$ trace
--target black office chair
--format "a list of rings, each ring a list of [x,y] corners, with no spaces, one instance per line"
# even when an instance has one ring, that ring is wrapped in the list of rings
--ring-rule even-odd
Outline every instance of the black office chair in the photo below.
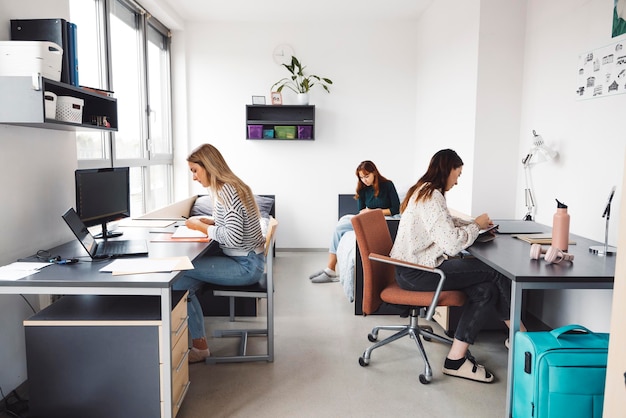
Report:
[[[251,329],[213,330],[213,337],[240,337],[240,342],[238,352],[235,356],[211,356],[206,358],[205,363],[247,362],[254,361],[262,361],[273,362],[274,358],[274,312],[273,251],[275,240],[275,234],[278,223],[272,216],[269,223],[266,235],[265,252],[265,270],[262,280],[251,286],[226,286],[210,285],[214,296],[229,297],[231,301],[231,308],[230,312],[231,320],[235,321],[234,312],[234,298],[243,298],[266,299],[267,311],[265,328]],[[252,355],[247,353],[248,336],[266,336],[266,350],[265,354]]]
[[[359,360],[359,364],[364,367],[369,364],[372,351],[405,336],[410,336],[416,343],[425,365],[424,373],[419,376],[420,383],[427,384],[432,380],[432,371],[421,338],[427,341],[434,340],[452,345],[452,340],[434,333],[432,327],[418,325],[418,318],[423,317],[431,321],[437,306],[463,306],[466,296],[462,291],[442,291],[445,275],[440,269],[423,266],[394,259],[388,256],[393,244],[382,210],[364,212],[351,218],[363,264],[364,285],[362,306],[364,315],[375,313],[384,302],[409,308],[409,325],[375,326],[367,338],[375,344],[367,348]],[[434,292],[404,290],[396,283],[394,266],[402,266],[432,272],[440,276],[438,287]],[[394,334],[377,343],[379,330],[392,330]]]

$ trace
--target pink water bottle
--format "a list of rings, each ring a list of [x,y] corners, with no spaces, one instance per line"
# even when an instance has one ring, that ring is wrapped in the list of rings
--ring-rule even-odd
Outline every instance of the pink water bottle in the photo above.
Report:
[[[567,211],[567,206],[557,199],[557,210],[553,217],[552,238],[551,245],[565,252],[568,250],[569,238],[569,234],[570,216]]]

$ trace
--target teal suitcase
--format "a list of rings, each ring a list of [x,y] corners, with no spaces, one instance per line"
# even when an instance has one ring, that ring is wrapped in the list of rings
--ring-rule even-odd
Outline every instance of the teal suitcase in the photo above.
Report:
[[[569,325],[547,332],[517,332],[515,336],[513,397],[513,417],[518,418],[602,418],[609,334],[603,333],[595,333],[579,325]]]

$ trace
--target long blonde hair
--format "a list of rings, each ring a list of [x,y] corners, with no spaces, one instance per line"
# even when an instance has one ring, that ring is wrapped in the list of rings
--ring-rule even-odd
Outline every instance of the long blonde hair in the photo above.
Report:
[[[191,163],[196,163],[204,168],[208,177],[209,183],[209,187],[213,194],[214,199],[219,198],[219,192],[224,185],[228,184],[235,188],[236,191],[249,213],[255,213],[258,217],[260,213],[253,194],[249,186],[234,174],[217,148],[209,144],[203,144],[197,148],[187,157],[187,161]]]

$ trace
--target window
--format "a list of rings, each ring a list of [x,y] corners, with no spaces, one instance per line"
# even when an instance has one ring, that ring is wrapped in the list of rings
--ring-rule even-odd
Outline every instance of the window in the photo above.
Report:
[[[127,166],[131,167],[131,216],[136,216],[170,203],[172,199],[173,157],[171,132],[170,59],[170,45],[169,30],[151,16],[137,3],[131,0],[70,0],[70,20],[78,25],[79,81],[81,85],[113,91],[118,103],[118,131],[114,133],[105,132],[77,133],[77,150],[78,164],[80,168]]]

